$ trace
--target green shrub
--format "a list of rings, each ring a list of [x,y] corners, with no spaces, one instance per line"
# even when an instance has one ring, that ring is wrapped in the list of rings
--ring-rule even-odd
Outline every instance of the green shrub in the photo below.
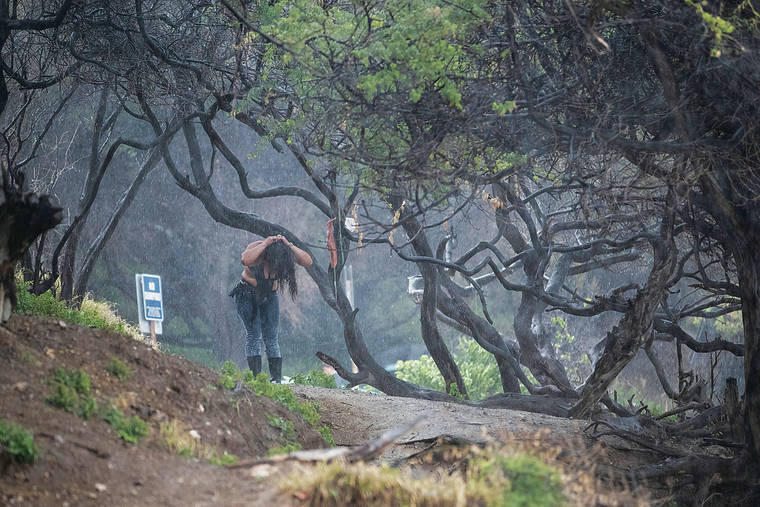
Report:
[[[90,395],[91,385],[90,378],[83,370],[79,369],[71,371],[59,368],[55,372],[52,379],[50,381],[52,392],[46,399],[46,402],[53,406],[78,415],[84,419],[88,419],[97,412],[97,401]]]
[[[501,391],[501,381],[497,365],[493,355],[478,345],[475,340],[462,337],[453,352],[453,356],[459,368],[470,399],[481,399]],[[433,359],[427,355],[422,355],[419,360],[397,361],[395,365],[396,375],[400,379],[431,389],[444,392],[444,381]],[[458,391],[451,391],[452,396],[459,396]]]
[[[299,470],[280,480],[278,485],[281,492],[306,492],[314,505],[351,505],[374,506],[397,505],[478,505],[492,507],[548,507],[560,506],[566,503],[559,471],[530,455],[502,455],[501,451],[489,449],[468,461],[466,474],[453,474],[435,478],[427,477],[415,478],[385,464],[379,466],[362,463],[347,464],[339,461],[318,464],[308,469]]]
[[[243,374],[237,368],[234,362],[228,360],[223,363],[220,373],[219,384],[222,388],[233,389],[237,382],[243,381]]]
[[[262,372],[255,376],[249,369],[244,373],[238,370],[233,361],[226,361],[222,366],[218,385],[228,389],[234,388],[237,382],[241,381],[257,395],[268,397],[280,403],[293,412],[297,413],[315,428],[320,419],[318,404],[308,401],[302,402],[298,401],[291,388],[287,385],[270,382],[269,377],[266,373]]]
[[[335,445],[334,437],[332,436],[330,428],[325,425],[323,425],[318,428],[319,432],[323,439],[330,447],[334,447]]]
[[[283,440],[288,441],[295,439],[295,430],[294,423],[281,417],[268,414],[267,417],[268,423],[272,426],[280,430],[280,436]]]
[[[115,357],[110,360],[110,361],[106,368],[106,371],[120,380],[124,380],[130,377],[132,373],[130,368],[126,364],[117,358]]]
[[[280,439],[282,446],[273,447],[268,451],[268,455],[281,454],[296,451],[301,449],[301,445],[296,440],[295,427],[293,422],[278,416],[268,414],[267,419],[270,425],[280,430]]]
[[[0,418],[0,454],[6,454],[10,456],[13,461],[20,463],[33,463],[36,459],[39,453],[38,449],[31,434],[22,426]]]
[[[326,375],[323,371],[314,369],[305,374],[303,373],[298,373],[292,377],[293,384],[327,388],[338,388],[335,379],[332,375]]]
[[[17,291],[16,289],[17,301],[16,312],[22,314],[46,316],[88,327],[95,327],[129,335],[138,340],[142,339],[139,330],[129,324],[116,314],[111,303],[104,301],[96,301],[88,294],[82,299],[79,309],[68,307],[66,303],[57,299],[51,290],[37,296],[28,291],[32,282],[24,282],[19,274],[16,279]]]
[[[258,395],[268,397],[284,405],[290,410],[300,415],[313,426],[316,426],[320,418],[318,404],[309,401],[299,402],[292,391],[289,386],[270,382],[267,374],[262,372],[254,378],[252,375],[246,375],[245,380],[246,386],[253,390]]]
[[[483,496],[487,505],[538,507],[550,507],[564,504],[566,500],[563,491],[563,487],[558,470],[546,464],[538,458],[527,454],[505,455],[493,452],[472,460],[468,469],[467,486],[470,491]]]
[[[119,437],[128,442],[136,444],[142,438],[148,435],[149,428],[147,423],[137,416],[132,416],[127,419],[117,407],[109,407],[101,417],[112,426],[116,430]]]

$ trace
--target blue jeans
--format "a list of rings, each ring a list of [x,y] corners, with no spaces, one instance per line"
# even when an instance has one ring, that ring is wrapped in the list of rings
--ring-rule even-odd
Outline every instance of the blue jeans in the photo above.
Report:
[[[237,292],[234,297],[238,314],[243,322],[246,333],[245,351],[247,357],[262,356],[262,340],[265,346],[268,358],[280,358],[281,354],[278,338],[279,310],[279,305],[277,293],[273,292],[264,295],[258,294],[253,290],[246,290]]]

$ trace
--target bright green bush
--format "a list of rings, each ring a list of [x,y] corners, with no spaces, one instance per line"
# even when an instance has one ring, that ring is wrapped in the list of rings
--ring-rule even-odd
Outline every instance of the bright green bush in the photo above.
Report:
[[[482,495],[487,505],[523,507],[551,507],[563,505],[566,501],[563,491],[563,487],[558,470],[546,464],[537,457],[525,454],[505,455],[498,453],[488,453],[472,461],[468,469],[467,487],[471,492]]]
[[[142,438],[148,435],[149,431],[149,427],[147,423],[137,416],[133,416],[126,418],[118,408],[114,407],[109,407],[101,417],[112,426],[116,430],[119,437],[128,442],[136,444]]]
[[[6,454],[10,456],[12,460],[21,463],[33,463],[36,459],[39,453],[38,449],[31,434],[22,426],[0,418],[0,454]]]
[[[304,385],[327,388],[338,388],[335,379],[332,375],[326,375],[323,371],[314,369],[305,374],[303,373],[298,373],[292,377],[293,383],[297,385]]]
[[[89,376],[82,369],[70,370],[72,371],[58,368],[50,381],[52,391],[50,395],[46,398],[46,402],[53,406],[78,415],[84,419],[88,419],[97,412],[97,401],[90,395],[91,385]]]
[[[478,345],[475,340],[462,337],[453,352],[454,359],[458,366],[468,392],[470,399],[481,399],[501,391],[501,381],[497,365],[493,355]],[[444,380],[430,355],[422,355],[419,360],[399,361],[395,364],[396,376],[401,379],[421,386],[440,391],[444,390]]]

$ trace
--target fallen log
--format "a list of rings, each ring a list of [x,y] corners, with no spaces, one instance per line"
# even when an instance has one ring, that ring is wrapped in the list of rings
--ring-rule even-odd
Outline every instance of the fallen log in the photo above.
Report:
[[[317,462],[329,462],[340,460],[350,463],[372,459],[407,433],[421,426],[426,417],[420,416],[409,423],[387,431],[377,438],[357,447],[335,447],[327,449],[317,449],[302,451],[298,451],[266,458],[242,461],[232,465],[227,465],[228,469],[237,469],[254,467],[259,465],[281,463],[289,461],[306,462],[312,463]]]

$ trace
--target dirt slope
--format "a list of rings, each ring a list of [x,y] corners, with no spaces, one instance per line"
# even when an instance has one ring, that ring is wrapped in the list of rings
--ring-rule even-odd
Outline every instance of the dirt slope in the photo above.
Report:
[[[36,505],[244,505],[271,493],[271,489],[239,472],[170,454],[162,443],[159,427],[162,422],[178,419],[199,433],[202,442],[245,458],[265,455],[268,449],[282,444],[279,430],[268,424],[267,413],[294,420],[297,437],[305,448],[321,447],[321,436],[304,421],[270,399],[245,394],[230,402],[232,394],[216,388],[218,374],[181,357],[162,354],[125,336],[47,319],[14,316],[6,327],[0,327],[0,417],[21,424],[33,433],[41,451],[40,459],[32,466],[12,464],[0,476],[0,504],[27,502]],[[107,423],[97,417],[86,420],[44,403],[50,392],[49,379],[57,368],[81,368],[90,376],[95,397],[101,405],[111,403],[121,407],[125,415],[138,415],[150,424],[151,434],[136,445],[123,442]],[[121,382],[105,370],[112,357],[117,357],[131,368],[133,375]]]
[[[194,459],[173,455],[167,450],[159,431],[161,423],[177,419],[200,434],[201,442],[232,453],[244,460],[266,455],[268,449],[283,444],[280,431],[268,423],[267,414],[293,420],[298,440],[305,449],[323,446],[321,437],[310,425],[271,400],[245,392],[236,394],[216,388],[219,374],[180,357],[163,354],[125,336],[46,319],[14,316],[6,327],[0,327],[0,417],[23,425],[33,433],[41,451],[36,464],[0,466],[0,504],[67,505],[303,505],[295,498],[279,494],[273,484],[293,467],[287,464],[231,470]],[[540,444],[546,448],[591,447],[581,434],[585,423],[532,413],[468,407],[463,405],[366,394],[360,392],[292,386],[298,397],[318,402],[324,423],[330,427],[337,445],[358,445],[424,414],[426,422],[379,458],[394,465],[410,464],[406,458],[424,451],[437,436],[445,435],[459,441],[536,441],[535,433],[541,429]],[[124,442],[107,423],[97,417],[86,421],[44,402],[51,390],[49,380],[57,368],[82,369],[91,377],[94,394],[100,405],[118,405],[126,415],[138,415],[150,424],[151,434],[136,445]],[[128,365],[134,374],[122,382],[108,373],[105,368],[114,356]],[[621,452],[612,459],[630,463],[631,452]]]

